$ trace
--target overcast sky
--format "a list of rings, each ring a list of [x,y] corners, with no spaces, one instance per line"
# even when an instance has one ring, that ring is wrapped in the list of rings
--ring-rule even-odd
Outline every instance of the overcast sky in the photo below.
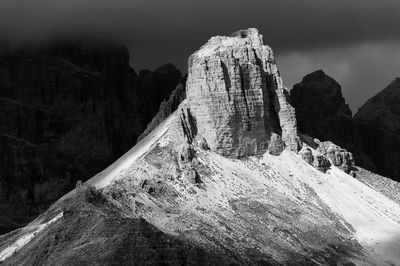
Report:
[[[0,37],[14,43],[25,41],[40,40],[55,35],[92,34],[119,39],[130,48],[132,66],[136,69],[148,68],[152,69],[168,61],[176,65],[185,73],[187,57],[214,35],[227,35],[241,28],[256,27],[264,36],[264,42],[273,48],[282,74],[286,84],[289,88],[306,74],[318,69],[322,69],[338,81],[342,86],[346,100],[354,111],[370,97],[390,83],[395,77],[400,75],[400,0],[394,0],[202,0],[34,0],[0,0]]]

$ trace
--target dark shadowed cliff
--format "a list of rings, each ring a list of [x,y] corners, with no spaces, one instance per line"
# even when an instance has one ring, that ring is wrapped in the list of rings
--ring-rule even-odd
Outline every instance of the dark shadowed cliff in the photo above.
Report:
[[[290,93],[292,103],[296,110],[296,116],[299,129],[301,133],[310,135],[311,137],[319,139],[323,141],[331,141],[340,146],[353,152],[356,158],[356,163],[369,169],[375,169],[370,159],[364,152],[361,143],[358,131],[352,117],[352,113],[348,105],[342,95],[341,86],[334,79],[327,75],[321,69],[305,76],[302,81],[294,86]]]
[[[358,127],[363,147],[365,151],[371,158],[376,167],[377,173],[391,178],[400,182],[400,94],[400,78],[396,78],[390,85],[366,102],[358,111],[354,118]]]
[[[124,46],[106,42],[100,45],[91,42],[63,41],[44,46],[30,47],[3,54],[0,58],[0,156],[0,233],[24,224],[72,188],[77,179],[85,180],[101,170],[133,146],[139,136],[156,113],[160,104],[182,80],[181,73],[173,65],[167,64],[153,71],[141,71],[138,76],[130,66],[128,51]]]

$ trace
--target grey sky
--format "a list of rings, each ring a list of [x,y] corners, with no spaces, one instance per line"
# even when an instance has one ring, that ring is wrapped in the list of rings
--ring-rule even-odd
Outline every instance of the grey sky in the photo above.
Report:
[[[240,28],[256,27],[264,36],[264,41],[274,49],[285,82],[290,87],[308,73],[317,69],[322,69],[340,82],[345,96],[354,111],[369,97],[389,84],[396,76],[400,76],[400,1],[396,0],[222,0],[64,0],[1,0],[0,5],[0,36],[12,42],[19,43],[26,41],[39,40],[58,35],[96,35],[115,38],[125,43],[130,48],[132,65],[135,69],[153,68],[166,62],[174,63],[185,73],[187,57],[212,36],[228,34]]]

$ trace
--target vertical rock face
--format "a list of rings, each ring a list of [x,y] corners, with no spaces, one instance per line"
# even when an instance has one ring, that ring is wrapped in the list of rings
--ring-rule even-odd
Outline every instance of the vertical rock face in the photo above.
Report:
[[[334,79],[325,74],[322,70],[318,70],[304,77],[301,83],[296,84],[290,92],[291,101],[296,110],[296,114],[298,126],[300,132],[306,134],[324,141],[331,141],[340,146],[350,150],[356,155],[358,164],[373,170],[373,165],[370,159],[364,152],[362,148],[358,132],[352,117],[352,112],[342,96],[341,87]]]
[[[373,162],[376,167],[377,173],[395,180],[400,181],[400,93],[400,78],[396,78],[389,86],[366,102],[358,111],[354,118],[355,120],[361,137],[362,145],[366,153],[371,157]]]
[[[129,65],[129,55],[127,49],[121,45],[109,43],[97,44],[82,42],[58,42],[50,45],[26,48],[0,56],[0,213],[0,231],[3,224],[2,217],[8,222],[16,218],[16,223],[8,226],[20,226],[17,222],[30,219],[73,187],[77,179],[85,180],[101,170],[133,146],[147,124],[156,113],[160,104],[182,80],[181,73],[169,63],[153,71],[144,71],[138,76]],[[3,232],[12,228],[5,228]]]
[[[271,48],[263,44],[262,36],[254,29],[239,31],[228,37],[217,36],[212,38],[198,51],[189,57],[189,71],[187,85],[187,102],[182,111],[182,120],[190,121],[188,129],[193,135],[193,129],[206,140],[210,148],[225,156],[234,157],[240,157],[264,153],[270,148],[270,153],[279,154],[285,146],[291,150],[298,151],[300,144],[298,136],[294,108],[288,103],[288,95],[278,71]],[[189,142],[194,137],[190,135]]]

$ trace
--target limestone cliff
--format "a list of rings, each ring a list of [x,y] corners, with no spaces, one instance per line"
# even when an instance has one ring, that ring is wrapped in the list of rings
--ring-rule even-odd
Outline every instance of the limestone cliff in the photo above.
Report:
[[[262,37],[255,28],[239,31],[230,36],[219,36],[211,38],[201,49],[190,56],[189,61],[189,70],[186,88],[187,100],[182,108],[183,120],[187,119],[191,120],[190,127],[195,129],[194,135],[188,137],[189,142],[198,134],[205,139],[212,150],[229,157],[240,157],[265,153],[267,151],[274,154],[280,154],[285,146],[291,150],[296,151],[300,148],[300,141],[298,136],[294,108],[290,105],[287,91],[283,84],[282,79],[278,71],[274,56],[271,48],[263,44]]]

